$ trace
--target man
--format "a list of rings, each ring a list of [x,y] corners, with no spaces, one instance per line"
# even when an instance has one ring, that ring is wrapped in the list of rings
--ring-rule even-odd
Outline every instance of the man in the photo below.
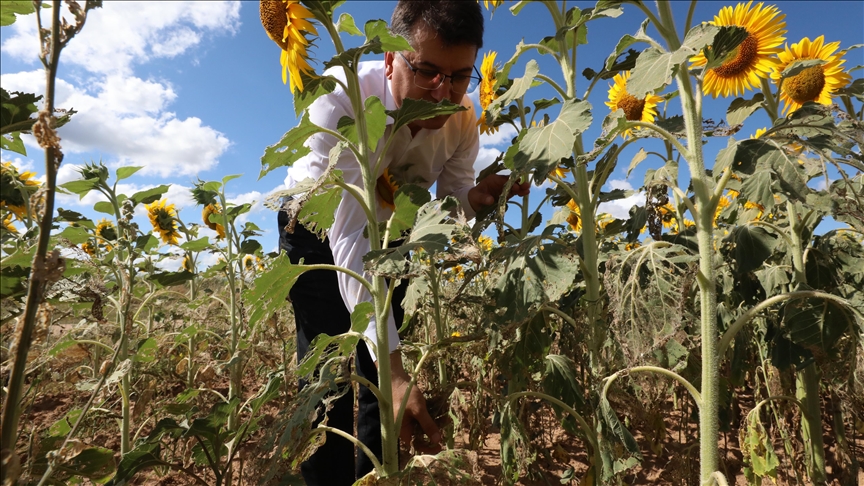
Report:
[[[359,63],[358,73],[363,99],[376,95],[388,110],[397,109],[406,98],[440,102],[443,98],[466,107],[466,111],[411,123],[395,133],[381,168],[399,180],[430,188],[435,182],[438,197],[456,196],[469,219],[481,208],[495,203],[507,181],[507,176],[491,175],[475,186],[473,165],[479,150],[479,137],[472,102],[464,96],[476,83],[474,64],[483,42],[483,17],[478,2],[401,0],[394,9],[390,30],[406,38],[415,51],[385,53],[384,60]],[[313,338],[321,333],[332,335],[350,330],[350,312],[357,303],[370,300],[370,294],[355,280],[340,272],[318,270],[302,275],[290,292],[297,324],[298,360],[304,357]],[[346,192],[335,214],[335,221],[323,243],[299,224],[292,235],[283,230],[289,219],[284,211],[279,212],[280,245],[294,262],[337,264],[363,274],[362,258],[371,248],[363,234],[367,219],[359,204]],[[355,472],[344,466],[353,462],[355,449],[349,441],[328,432],[326,443],[300,467],[307,484],[350,484],[373,469],[364,453],[358,452]],[[412,387],[400,431],[402,443],[411,443],[415,424],[419,424],[428,439],[428,445],[414,444],[422,452],[438,452],[441,434],[427,410],[422,391]],[[378,352],[392,363],[393,404],[400,404],[410,379],[402,364],[396,322],[402,322],[401,298],[405,293],[396,291],[388,323],[390,349]],[[309,177],[318,178],[329,164],[329,153],[335,142],[334,137],[317,133],[306,143],[313,151],[290,168],[285,182],[288,188]],[[380,458],[381,450],[379,405],[367,387],[360,386],[358,413],[358,438]],[[353,116],[349,98],[340,87],[317,100],[310,108],[311,122],[334,130],[341,116]],[[328,413],[328,424],[353,435],[353,396],[348,392]],[[358,373],[377,385],[376,359],[371,348],[362,345],[358,347],[356,365]],[[345,150],[336,164],[349,184],[363,185],[359,165],[354,155]],[[378,220],[389,219],[388,191],[379,189]],[[530,187],[528,183],[514,184],[509,195],[526,195]],[[373,319],[365,333],[375,341],[377,323]],[[392,134],[392,121],[389,117],[384,139]],[[344,73],[338,68],[330,74],[344,79]]]

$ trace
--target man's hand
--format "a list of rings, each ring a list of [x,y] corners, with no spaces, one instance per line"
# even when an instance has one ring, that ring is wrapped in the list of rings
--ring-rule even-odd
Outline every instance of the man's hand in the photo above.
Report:
[[[415,449],[424,454],[435,454],[441,451],[440,443],[442,438],[440,430],[428,412],[426,402],[422,392],[416,384],[410,390],[406,408],[400,428],[399,436],[404,445],[413,444]],[[391,378],[394,419],[395,421],[400,406],[411,379],[403,367],[400,352],[396,351],[391,356]],[[419,424],[423,431],[429,439],[428,443],[419,436],[415,437],[415,424]]]
[[[475,212],[485,207],[495,203],[502,193],[503,189],[509,178],[509,176],[497,174],[492,174],[481,180],[474,188],[468,191],[468,199]],[[515,196],[513,195],[523,196],[527,195],[530,190],[530,182],[517,182],[512,185],[508,194],[508,198]]]

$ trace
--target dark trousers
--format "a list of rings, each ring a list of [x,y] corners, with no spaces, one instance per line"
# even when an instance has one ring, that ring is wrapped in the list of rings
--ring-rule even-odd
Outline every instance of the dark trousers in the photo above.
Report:
[[[335,335],[350,331],[350,313],[345,306],[338,288],[336,271],[314,270],[301,275],[288,294],[294,309],[297,333],[297,354],[298,362],[304,358],[313,339],[320,334]],[[306,461],[301,464],[301,472],[307,484],[329,486],[350,485],[373,469],[372,463],[363,451],[356,450],[349,440],[328,432],[325,443]],[[292,263],[297,264],[302,258],[306,264],[335,264],[328,240],[321,241],[298,222],[292,235],[284,231],[289,219],[283,210],[278,215],[280,249],[287,253]],[[358,401],[357,438],[381,460],[382,452],[379,403],[367,386],[360,385]],[[342,396],[328,413],[328,425],[354,435],[354,394],[349,392]],[[361,341],[356,350],[355,368],[357,373],[378,386],[377,368],[365,344]],[[392,311],[397,324],[402,323],[404,312],[400,306],[408,284],[404,281],[394,292]],[[301,390],[306,384],[302,379],[299,385]]]

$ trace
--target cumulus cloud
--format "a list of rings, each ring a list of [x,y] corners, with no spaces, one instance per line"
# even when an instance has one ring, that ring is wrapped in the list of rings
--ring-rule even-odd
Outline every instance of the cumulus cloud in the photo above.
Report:
[[[180,118],[169,109],[178,97],[169,81],[144,79],[134,75],[134,67],[158,58],[171,58],[193,51],[200,51],[205,39],[216,35],[233,34],[239,26],[239,2],[105,2],[104,7],[89,12],[86,26],[63,51],[63,63],[81,69],[57,81],[56,106],[63,108],[73,108],[78,112],[70,123],[59,130],[66,154],[95,153],[109,166],[136,165],[145,167],[139,174],[161,176],[194,175],[214,167],[231,143],[225,136],[196,117]],[[17,22],[9,27],[12,34],[1,44],[5,54],[36,65],[38,44],[35,40],[35,22]],[[41,93],[44,89],[44,73],[39,70],[2,74],[6,90]],[[25,144],[36,147],[32,137],[24,136]]]
[[[63,51],[63,62],[79,66],[92,73],[130,75],[135,64],[142,64],[156,58],[172,58],[198,45],[209,36],[226,33],[234,34],[240,24],[239,20],[240,2],[137,2],[127,1],[123,2],[104,2],[103,7],[89,12],[85,27]],[[11,25],[12,34],[2,45],[4,52],[26,62],[37,63],[38,46],[35,21],[22,21]],[[72,18],[66,10],[65,18]]]
[[[78,111],[71,122],[58,130],[66,154],[95,152],[104,154],[106,163],[114,166],[123,165],[144,166],[140,174],[161,176],[194,175],[212,168],[231,143],[222,133],[203,125],[201,118],[193,117],[181,119],[166,109],[177,97],[170,85],[138,78],[113,75],[92,83],[90,87],[76,86],[62,79],[57,80],[56,105]],[[39,92],[45,76],[39,71],[4,74],[4,86],[9,90]],[[25,142],[32,147],[37,147],[31,136],[24,135]]]
[[[639,192],[622,199],[600,203],[598,208],[598,212],[603,213],[603,212],[611,214],[614,218],[625,219],[629,218],[629,211],[633,205],[641,206],[644,205],[645,197],[645,193]],[[610,180],[607,185],[613,190],[617,189],[628,190],[633,190],[632,184],[625,180]]]

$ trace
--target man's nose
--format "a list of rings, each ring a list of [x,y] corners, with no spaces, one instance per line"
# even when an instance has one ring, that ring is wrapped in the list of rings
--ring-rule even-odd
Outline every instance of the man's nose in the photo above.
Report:
[[[435,89],[431,91],[431,95],[435,101],[435,102],[439,102],[443,99],[449,95],[451,85],[449,79],[445,78],[443,82]]]

